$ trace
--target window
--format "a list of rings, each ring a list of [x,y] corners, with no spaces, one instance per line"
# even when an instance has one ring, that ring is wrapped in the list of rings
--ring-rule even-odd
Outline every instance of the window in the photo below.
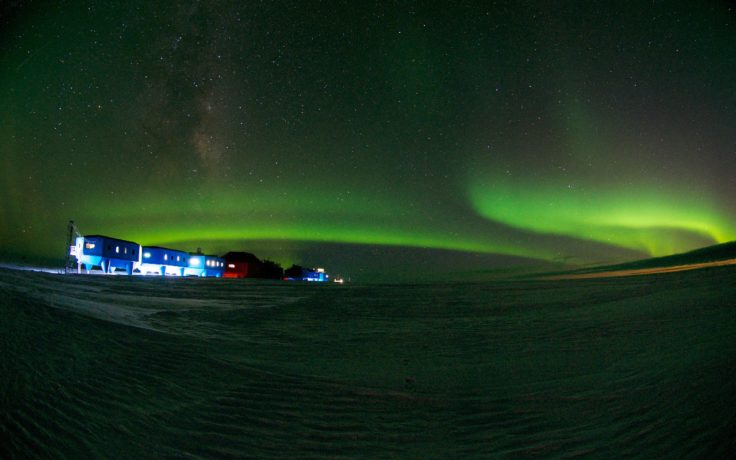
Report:
[[[168,260],[168,254],[164,254],[164,260]]]
[[[144,252],[144,258],[149,258],[151,257],[151,253],[149,252]]]
[[[116,246],[115,251],[117,253],[119,253],[119,248],[120,250],[119,246]]]
[[[180,261],[180,256],[177,256],[176,259],[178,261]]]
[[[92,243],[89,242],[85,243],[85,248],[88,249],[93,249],[95,247],[95,243]],[[109,247],[108,248],[109,250]]]
[[[228,268],[234,269],[235,268],[235,264],[228,264]]]
[[[129,248],[125,247],[124,249],[124,253],[127,254],[127,249]]]

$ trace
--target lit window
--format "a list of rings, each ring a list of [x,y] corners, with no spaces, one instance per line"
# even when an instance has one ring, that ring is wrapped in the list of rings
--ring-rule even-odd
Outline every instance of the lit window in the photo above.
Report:
[[[194,266],[199,265],[199,259],[195,257],[191,257],[189,261],[189,264]]]
[[[149,258],[151,257],[151,253],[149,252],[144,252],[144,258]]]
[[[228,268],[235,268],[235,264],[228,264]]]
[[[164,260],[168,260],[168,254],[164,254]]]
[[[124,248],[124,253],[127,254],[127,247]]]
[[[117,253],[119,253],[119,246],[116,246],[115,251]]]
[[[178,261],[180,261],[180,256],[177,256],[176,259]]]
[[[89,242],[85,244],[85,248],[89,249],[93,249],[95,247],[95,243],[89,243]]]

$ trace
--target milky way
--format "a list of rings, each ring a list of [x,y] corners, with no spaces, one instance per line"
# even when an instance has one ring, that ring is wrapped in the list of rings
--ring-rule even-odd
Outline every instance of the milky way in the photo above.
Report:
[[[63,250],[65,221],[73,218],[84,232],[107,234],[139,242],[218,252],[233,249],[250,250],[282,262],[319,263],[321,244],[396,248],[395,265],[407,264],[401,248],[426,248],[580,263],[609,262],[679,252],[736,238],[736,67],[734,10],[725,2],[697,2],[477,2],[381,4],[282,2],[184,2],[162,5],[140,2],[70,2],[60,5],[5,6],[0,35],[0,149],[2,153],[0,180],[2,257],[54,258]]]

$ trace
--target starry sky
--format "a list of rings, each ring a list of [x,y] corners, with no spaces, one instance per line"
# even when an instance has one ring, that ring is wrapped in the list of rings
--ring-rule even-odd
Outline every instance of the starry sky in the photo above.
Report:
[[[494,268],[533,261],[579,264],[609,263],[674,253],[736,239],[736,14],[730,3],[714,1],[316,2],[127,1],[5,2],[0,10],[0,259],[63,258],[67,220],[74,219],[83,233],[109,235],[143,243],[216,253],[243,249],[284,264],[329,265],[345,272],[359,272],[375,257],[401,272],[418,263]]]

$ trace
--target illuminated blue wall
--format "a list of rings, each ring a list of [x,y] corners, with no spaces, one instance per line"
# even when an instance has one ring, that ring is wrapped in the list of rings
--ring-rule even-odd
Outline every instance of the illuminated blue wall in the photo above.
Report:
[[[222,277],[225,267],[225,259],[215,256],[199,254],[190,254],[188,257],[188,265],[185,269],[185,276]]]
[[[321,269],[314,270],[305,270],[303,280],[313,282],[325,282],[329,280],[329,275]]]
[[[142,249],[142,256],[140,262],[136,267],[143,274],[154,274],[180,276],[184,276],[186,268],[188,267],[189,254],[183,251],[166,248],[144,246]]]
[[[88,272],[95,267],[100,267],[104,273],[111,273],[118,269],[124,269],[128,274],[132,273],[139,259],[141,251],[140,245],[133,242],[97,235],[90,235],[92,236],[77,237],[75,242],[74,255],[76,256],[79,269],[83,266]]]

